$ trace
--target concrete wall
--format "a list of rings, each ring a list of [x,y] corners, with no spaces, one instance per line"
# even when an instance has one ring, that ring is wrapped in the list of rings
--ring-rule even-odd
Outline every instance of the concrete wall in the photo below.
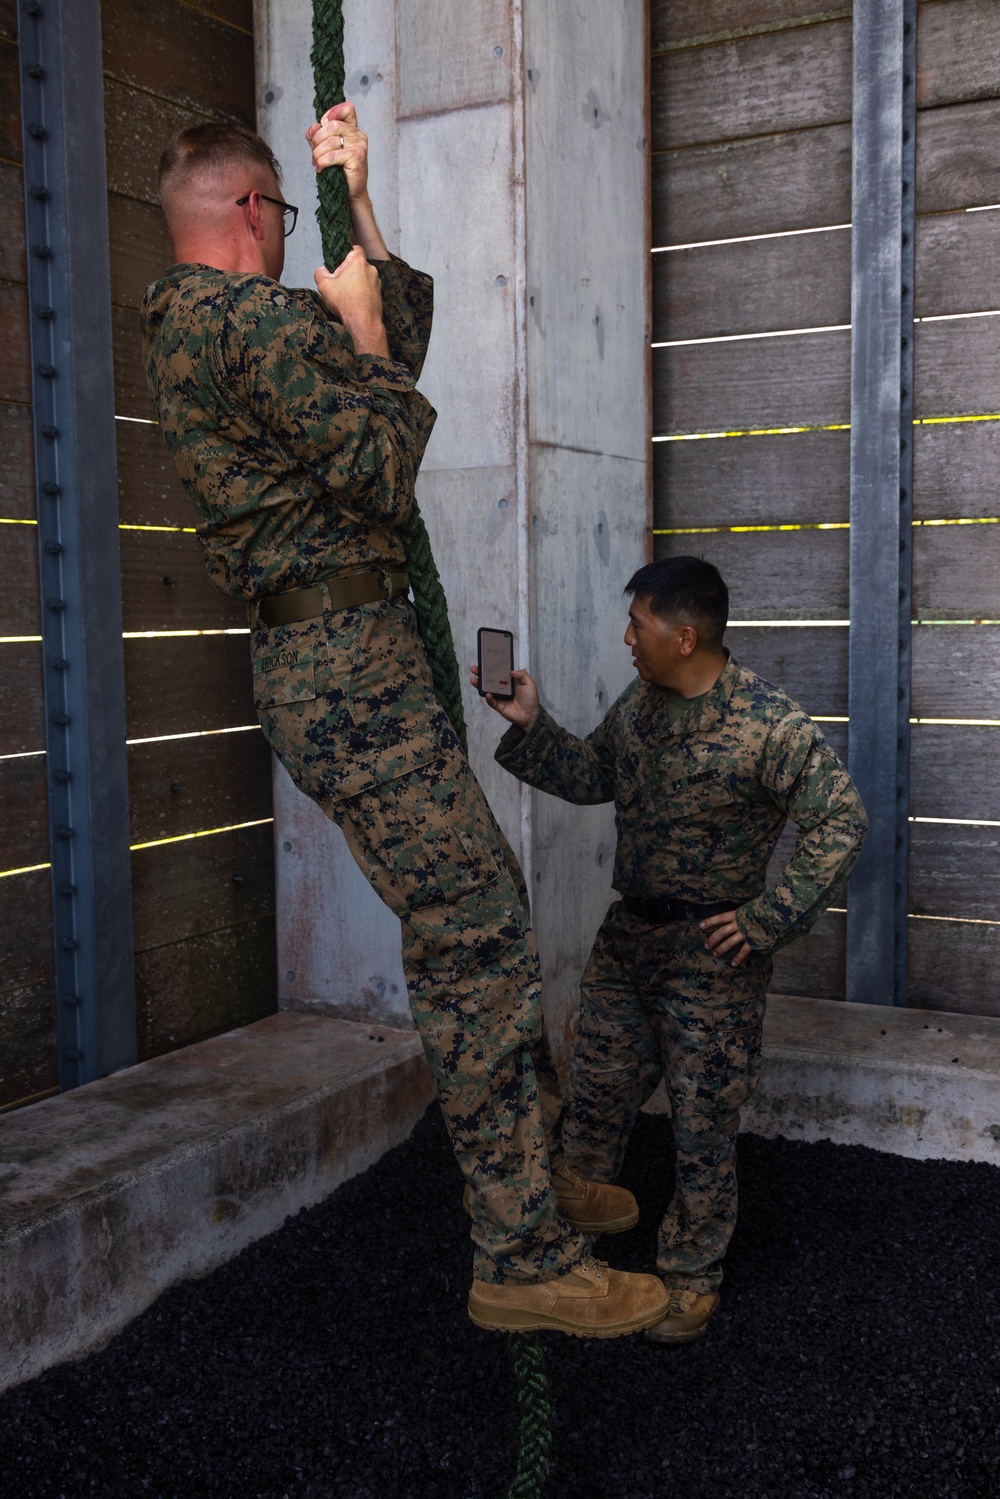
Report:
[[[548,705],[577,732],[591,729],[630,676],[620,588],[645,557],[648,537],[648,277],[645,8],[641,0],[604,8],[558,0],[345,0],[347,89],[371,138],[371,193],[389,246],[436,278],[435,330],[421,386],[440,414],[422,468],[417,491],[446,588],[460,660],[472,659],[480,623],[513,629],[517,662],[531,667]],[[400,1020],[406,1012],[396,926],[355,870],[339,835],[278,770],[276,784],[279,921],[279,985],[283,1004]],[[492,762],[501,722],[467,692],[471,761],[529,876],[546,981],[546,1005],[557,1049],[564,1050],[575,1007],[578,975],[608,897],[614,829],[610,808],[576,809],[524,791]],[[285,194],[306,210],[289,248],[286,281],[309,285],[321,251],[311,212],[316,193],[302,138],[313,94],[308,58],[312,7],[304,0],[257,0],[258,123],[286,166]]]

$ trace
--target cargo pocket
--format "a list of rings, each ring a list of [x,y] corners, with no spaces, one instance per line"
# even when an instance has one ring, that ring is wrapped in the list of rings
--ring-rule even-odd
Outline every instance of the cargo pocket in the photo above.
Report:
[[[259,711],[315,699],[317,695],[316,674],[317,668],[324,656],[325,631],[321,620],[309,620],[255,632],[253,639],[253,688],[255,705]]]

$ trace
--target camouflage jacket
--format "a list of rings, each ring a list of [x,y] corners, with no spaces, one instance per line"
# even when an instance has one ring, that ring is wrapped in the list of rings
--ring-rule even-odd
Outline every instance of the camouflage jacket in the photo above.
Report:
[[[613,885],[624,896],[672,896],[700,903],[731,901],[743,934],[754,949],[775,949],[806,930],[843,888],[867,830],[867,816],[853,782],[816,726],[790,698],[730,658],[715,685],[700,703],[669,726],[665,690],[637,679],[612,706],[601,725],[584,740],[565,731],[543,710],[527,734],[512,726],[495,752],[498,762],[526,783],[575,803],[615,802],[618,840]],[[772,890],[765,890],[767,865],[788,817],[799,827],[794,853]]]
[[[197,527],[212,580],[224,593],[250,598],[303,586],[335,573],[403,563],[404,554],[394,529],[412,506],[414,478],[436,415],[415,387],[430,336],[432,280],[394,258],[378,265],[391,358],[354,353],[351,338],[314,292],[288,288],[263,275],[225,273],[203,265],[176,265],[146,291],[141,313],[145,368],[163,432],[198,516]]]

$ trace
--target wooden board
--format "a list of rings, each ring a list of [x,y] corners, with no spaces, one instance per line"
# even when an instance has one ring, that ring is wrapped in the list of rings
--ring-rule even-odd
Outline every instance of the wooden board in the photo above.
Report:
[[[998,18],[995,0],[937,0],[918,6],[917,41],[917,103],[919,109],[934,108],[954,102],[997,98],[1000,94],[1000,46],[998,42]]]
[[[201,546],[195,535],[177,532],[123,530],[119,532],[122,571],[123,603],[123,627],[126,631],[180,629],[247,629],[246,604],[221,593],[208,579]]]
[[[0,872],[13,868],[24,868],[49,861],[49,835],[46,769],[47,761],[44,755],[27,758],[0,759],[0,826],[3,832]],[[0,902],[7,893],[8,880],[0,880]]]
[[[956,213],[922,218],[917,221],[916,248],[915,314],[921,317],[1000,308],[1000,210],[970,213]]]
[[[959,725],[918,724],[911,725],[911,784],[910,811],[912,816],[1000,820],[1000,776],[996,773],[1000,751],[1000,728]]]
[[[912,690],[911,705],[913,717],[942,718],[979,718],[1000,719],[1000,626],[929,625],[913,629]]]
[[[653,255],[653,340],[711,337],[792,328],[849,324],[851,299],[850,232],[844,229],[822,233],[708,246]]]
[[[783,948],[775,955],[773,976],[768,988],[770,993],[795,995],[828,999],[844,999],[845,990],[846,916],[835,911],[823,914],[812,929]]]
[[[112,335],[114,366],[115,416],[137,419],[144,421],[155,420],[157,415],[149,391],[142,356],[142,347],[138,314],[133,308],[112,307]]]
[[[274,825],[268,824],[181,843],[135,851],[132,861],[132,884],[135,949],[140,952],[274,915]]]
[[[842,19],[802,28],[771,32],[652,57],[651,66],[651,138],[654,151],[831,125],[851,119],[851,20]]]
[[[38,559],[38,531],[35,525],[5,525],[0,528],[0,556],[6,581],[0,593],[0,636],[40,634],[40,615]]]
[[[730,589],[730,615],[735,619],[847,619],[849,615],[849,586],[848,573],[849,531],[808,530],[665,536],[657,538],[657,556],[698,554],[718,567]]]
[[[0,161],[0,210],[4,231],[0,239],[0,279],[21,282],[26,280],[23,179],[20,167]]]
[[[9,990],[24,989],[53,982],[54,965],[50,874],[47,869],[21,875],[9,876],[0,881],[0,908],[3,918],[0,922],[0,994]]]
[[[1000,922],[1000,828],[915,823],[910,825],[909,909],[911,913]]]
[[[956,525],[916,527],[913,533],[913,617],[922,620],[955,619],[1000,619],[1000,524],[972,524],[967,526]]]
[[[935,213],[1000,202],[1000,159],[995,148],[1000,121],[1000,100],[987,100],[919,112],[917,121],[916,206],[918,214]]]
[[[255,723],[248,638],[243,636],[207,636],[201,637],[128,640],[124,642],[127,730],[130,739]]]
[[[22,145],[20,111],[19,63],[17,46],[6,40],[0,40],[0,157],[11,163],[20,163],[22,159]]]
[[[658,443],[653,446],[655,527],[701,527],[717,525],[787,524],[848,521],[850,444],[848,431],[819,432],[785,435]],[[688,537],[691,550],[710,543],[708,538]]]
[[[17,5],[16,0],[0,0],[0,37],[16,42],[18,33],[17,28]]]
[[[271,817],[271,753],[259,729],[244,732],[129,746],[128,755],[130,842],[137,843]]]
[[[847,223],[851,220],[851,130],[848,123],[764,138],[652,155],[652,245],[696,243],[707,240]]]
[[[985,317],[918,325],[915,336],[914,417],[1000,413],[1000,318]]]
[[[410,0],[396,11],[399,94],[399,114],[401,118],[433,114],[507,101],[511,92],[511,12],[504,0]],[[530,15],[526,20],[525,50],[528,64],[545,67],[545,58],[536,59],[530,42]],[[493,49],[498,46],[502,49],[499,57]],[[446,35],[449,44],[441,45]]]
[[[730,628],[726,634],[726,644],[742,665],[756,672],[789,694],[806,712],[815,717],[846,715],[847,708],[848,631],[846,627]]]
[[[276,1011],[276,951],[274,918],[264,917],[235,926],[156,947],[136,954],[136,994],[140,1061],[262,1018]]]
[[[121,420],[116,423],[116,450],[120,521],[125,524],[189,527],[195,525],[196,516],[156,423],[140,423]],[[189,534],[188,542],[197,549],[199,545],[194,536]]]
[[[4,456],[0,469],[0,518],[33,519],[35,515],[33,432],[30,406],[0,401],[0,451]]]
[[[1000,498],[997,493],[996,476],[1000,469],[1000,421],[938,424],[916,427],[914,433],[914,516],[920,519],[950,517],[988,517],[1000,515]]]
[[[650,27],[652,51],[710,41],[760,30],[792,26],[851,13],[849,5],[808,4],[806,0],[650,0]]]
[[[211,117],[210,113],[169,101],[105,76],[105,115],[108,188],[110,193],[117,193],[157,206],[159,201],[157,185],[158,164],[164,147],[175,132]]]
[[[29,988],[11,989],[0,994],[0,1108],[35,1099],[58,1088],[58,1070],[54,989],[50,983],[42,983]]]
[[[42,661],[41,643],[0,644],[0,755],[10,755],[44,749],[44,735]]]
[[[252,129],[255,121],[253,46],[252,31],[231,26],[207,13],[209,8],[187,4],[179,0],[161,0],[153,7],[144,0],[112,0],[102,6],[101,23],[104,69],[115,80],[157,93],[159,97],[203,111],[233,115]]]
[[[116,306],[138,310],[147,285],[160,277],[164,269],[173,262],[172,246],[163,215],[159,207],[111,193],[108,200],[109,233],[111,248],[111,299]]]
[[[0,400],[27,404],[31,398],[31,378],[28,324],[28,302],[26,286],[0,282],[0,325],[3,329],[3,338],[0,344]]]
[[[653,429],[656,434],[749,430],[848,423],[850,416],[850,333],[846,331],[653,350]]]
[[[978,925],[966,922],[914,920],[909,923],[909,1007],[971,1014],[1000,1016],[1000,925]]]

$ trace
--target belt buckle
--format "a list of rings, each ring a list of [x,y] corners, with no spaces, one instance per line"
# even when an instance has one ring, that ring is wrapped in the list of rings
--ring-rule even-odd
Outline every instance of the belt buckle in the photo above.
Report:
[[[390,601],[393,596],[393,591],[391,573],[389,569],[382,569],[377,574],[386,599]]]

